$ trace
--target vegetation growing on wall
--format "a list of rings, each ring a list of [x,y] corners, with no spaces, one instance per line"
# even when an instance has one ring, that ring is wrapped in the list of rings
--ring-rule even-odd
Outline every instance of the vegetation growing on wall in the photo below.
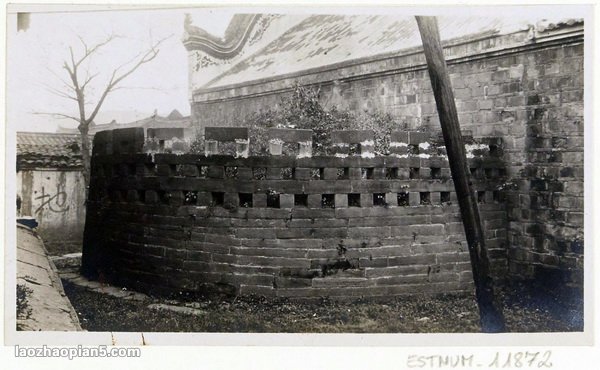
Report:
[[[330,155],[332,147],[331,138],[332,131],[341,130],[373,130],[375,134],[375,154],[384,155],[389,154],[390,132],[401,127],[389,113],[378,112],[357,114],[346,110],[340,110],[336,107],[326,108],[319,102],[319,90],[314,88],[296,83],[289,95],[281,98],[281,102],[278,107],[266,109],[249,115],[241,122],[235,125],[249,127],[250,145],[250,155],[268,155],[268,128],[284,128],[309,129],[313,130],[313,155]],[[204,146],[201,138],[199,134],[191,145],[191,153],[202,153]],[[231,149],[225,145],[219,148],[227,153]]]
[[[28,296],[30,296],[33,290],[23,284],[17,284],[17,291],[16,295],[17,301],[17,320],[25,320],[31,317],[32,311],[32,307],[29,305]],[[23,327],[22,323],[17,322],[17,330],[25,330],[24,325]]]

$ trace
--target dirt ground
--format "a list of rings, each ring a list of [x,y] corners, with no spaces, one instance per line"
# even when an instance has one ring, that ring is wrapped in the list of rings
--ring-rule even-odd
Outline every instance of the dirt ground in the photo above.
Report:
[[[53,242],[55,243],[45,241],[44,244],[49,256],[61,256],[66,254],[77,253],[81,253],[82,251],[81,243],[75,243]]]
[[[77,312],[83,328],[89,331],[199,332],[258,332],[331,333],[460,333],[479,332],[479,318],[475,298],[470,295],[456,295],[408,297],[394,297],[385,302],[375,302],[361,300],[349,303],[324,299],[308,303],[293,302],[286,299],[268,299],[260,297],[195,297],[193,301],[182,297],[176,301],[153,297],[143,301],[126,300],[91,291],[63,280],[66,292]],[[512,332],[558,332],[583,330],[583,307],[579,301],[561,301],[538,296],[524,289],[517,288],[502,292],[507,329]],[[191,308],[194,314],[151,309],[149,304],[163,304]]]

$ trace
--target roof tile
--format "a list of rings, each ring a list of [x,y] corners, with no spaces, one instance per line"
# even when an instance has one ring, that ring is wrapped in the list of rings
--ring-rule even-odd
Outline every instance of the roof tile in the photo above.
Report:
[[[80,135],[72,134],[39,133],[17,132],[17,168],[78,168],[82,167],[81,143]]]

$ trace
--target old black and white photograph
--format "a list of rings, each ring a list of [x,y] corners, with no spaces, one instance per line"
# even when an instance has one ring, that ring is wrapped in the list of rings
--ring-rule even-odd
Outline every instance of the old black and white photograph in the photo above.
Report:
[[[583,192],[593,161],[584,161],[584,141],[591,151],[591,5],[402,7],[398,5],[326,6],[106,5],[10,4],[6,11],[5,336],[23,347],[36,335],[49,335],[28,343],[39,345],[103,344],[112,357],[140,357],[136,346],[192,345],[345,345],[369,345],[369,338],[377,338],[377,345],[457,345],[463,340],[481,344],[568,346],[593,344],[590,204]],[[399,367],[519,368],[522,360],[530,369],[564,366],[544,347],[518,356],[503,352],[483,359],[464,355],[400,358]],[[33,355],[17,347],[16,358]]]

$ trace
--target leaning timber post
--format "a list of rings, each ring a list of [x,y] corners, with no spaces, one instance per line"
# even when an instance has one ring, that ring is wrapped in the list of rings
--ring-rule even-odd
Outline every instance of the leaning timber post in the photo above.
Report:
[[[466,157],[464,143],[461,133],[453,92],[444,57],[436,18],[428,16],[415,16],[419,28],[431,82],[442,130],[452,176],[454,182],[463,222],[469,251],[475,286],[475,292],[480,314],[480,321],[483,332],[502,332],[506,330],[505,323],[501,307],[494,293],[493,281],[490,275],[490,265],[488,253],[485,243],[485,237],[474,192],[472,188]]]

